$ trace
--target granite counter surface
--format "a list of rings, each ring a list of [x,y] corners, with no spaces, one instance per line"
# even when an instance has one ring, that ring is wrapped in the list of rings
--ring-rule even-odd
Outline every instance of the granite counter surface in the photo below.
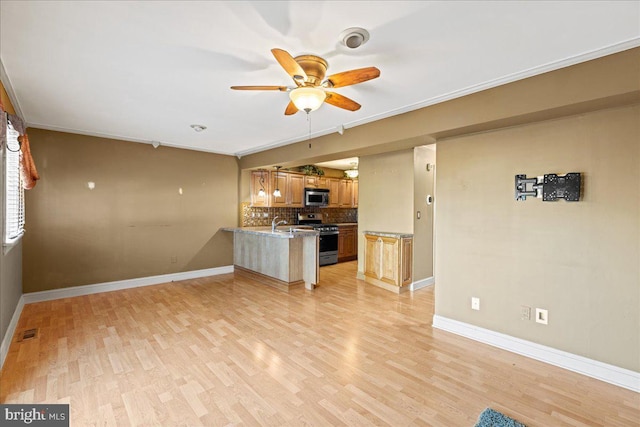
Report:
[[[367,235],[371,235],[379,237],[387,237],[400,239],[403,238],[408,238],[413,237],[413,234],[409,233],[386,232],[372,231],[364,231],[363,234]]]
[[[283,227],[278,227],[274,233],[270,227],[226,227],[221,229],[224,231],[261,235],[266,237],[283,238],[301,238],[311,236],[315,236],[319,234],[317,231],[311,230],[304,230],[298,229],[294,226],[287,226]]]

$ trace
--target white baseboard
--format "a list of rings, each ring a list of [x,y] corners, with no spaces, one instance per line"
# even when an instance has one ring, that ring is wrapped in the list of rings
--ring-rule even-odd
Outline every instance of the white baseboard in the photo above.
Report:
[[[415,291],[431,285],[435,284],[435,279],[432,275],[431,277],[424,279],[422,279],[412,283],[409,288],[410,291]]]
[[[594,378],[640,393],[640,373],[622,368],[556,349],[462,322],[437,315],[433,317],[433,327],[459,335],[512,352],[519,354],[556,366]]]
[[[224,274],[233,273],[234,270],[233,265],[221,267],[175,273],[132,279],[65,288],[29,293],[23,295],[25,305],[26,304],[92,294],[152,285],[177,281]]]
[[[0,370],[3,365],[5,360],[17,326],[21,313],[25,303],[23,294],[19,299],[19,300],[5,334],[2,340],[0,347]]]

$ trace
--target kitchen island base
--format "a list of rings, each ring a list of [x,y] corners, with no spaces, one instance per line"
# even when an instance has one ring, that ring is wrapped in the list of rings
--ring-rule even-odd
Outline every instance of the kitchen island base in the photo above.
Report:
[[[280,289],[289,289],[304,283],[305,288],[312,290],[318,282],[319,271],[318,232],[276,232],[263,228],[233,228],[224,230],[234,232],[234,267],[242,274],[257,274],[253,277],[263,277],[265,283]]]
[[[248,279],[265,284],[280,290],[285,291],[301,287],[305,285],[304,281],[286,282],[260,273],[241,267],[237,265],[234,265],[234,272],[235,274]]]

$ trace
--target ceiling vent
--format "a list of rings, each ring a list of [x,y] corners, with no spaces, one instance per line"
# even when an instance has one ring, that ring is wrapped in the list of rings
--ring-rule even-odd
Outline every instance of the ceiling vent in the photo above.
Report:
[[[362,28],[354,27],[344,30],[340,35],[340,42],[348,48],[353,49],[360,47],[368,41],[370,37],[368,31]]]

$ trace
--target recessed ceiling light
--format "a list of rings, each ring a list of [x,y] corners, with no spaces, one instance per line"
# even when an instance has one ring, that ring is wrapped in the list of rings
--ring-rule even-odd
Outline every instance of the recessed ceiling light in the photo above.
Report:
[[[201,132],[208,128],[207,127],[203,125],[195,124],[193,124],[189,126],[197,132]]]
[[[345,30],[341,33],[339,38],[341,43],[347,47],[353,49],[360,47],[368,41],[370,37],[368,31],[362,28],[357,27],[353,27]]]

